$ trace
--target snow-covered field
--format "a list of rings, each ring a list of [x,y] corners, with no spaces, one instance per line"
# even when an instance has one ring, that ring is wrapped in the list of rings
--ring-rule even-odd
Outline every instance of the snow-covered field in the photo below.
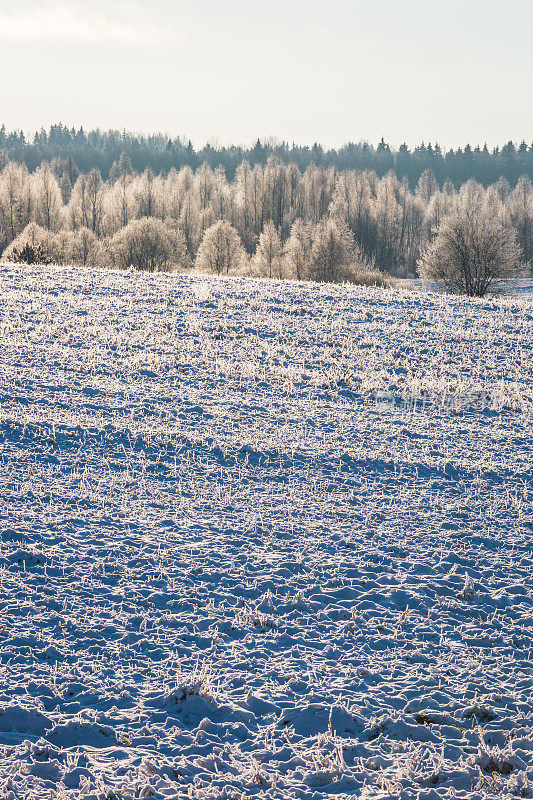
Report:
[[[533,301],[524,296],[479,302],[413,292],[45,268],[0,267],[0,798],[284,798],[533,796],[533,517],[532,513]]]

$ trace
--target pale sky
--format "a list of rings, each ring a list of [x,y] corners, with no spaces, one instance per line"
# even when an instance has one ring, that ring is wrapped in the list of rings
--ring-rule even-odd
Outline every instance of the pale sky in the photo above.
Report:
[[[183,135],[199,146],[207,141],[242,144],[270,136],[303,144],[341,145],[349,140],[377,142],[382,136],[393,145],[437,141],[446,148],[472,143],[493,145],[533,138],[533,0],[283,0],[152,0],[148,2],[103,0],[0,0],[0,122],[28,132],[60,121],[69,126],[112,128]]]

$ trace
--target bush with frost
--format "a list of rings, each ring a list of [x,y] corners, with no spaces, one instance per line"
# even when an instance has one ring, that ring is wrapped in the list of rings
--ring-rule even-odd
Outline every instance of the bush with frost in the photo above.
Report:
[[[218,220],[205,231],[195,261],[195,266],[198,271],[219,274],[227,274],[240,272],[246,263],[247,257],[239,235],[233,226],[227,222]]]
[[[494,289],[502,283],[523,275],[526,271],[521,259],[522,255],[514,230],[506,221],[486,208],[460,209],[445,218],[437,230],[436,236],[423,252],[418,262],[418,270],[421,277],[440,282],[450,291],[475,297],[483,297],[489,289]]]
[[[161,271],[171,271],[187,268],[190,264],[184,237],[180,231],[168,225],[158,218],[150,217],[144,217],[132,221],[114,235],[108,243],[108,259],[110,266],[123,269],[130,268],[152,272]]]

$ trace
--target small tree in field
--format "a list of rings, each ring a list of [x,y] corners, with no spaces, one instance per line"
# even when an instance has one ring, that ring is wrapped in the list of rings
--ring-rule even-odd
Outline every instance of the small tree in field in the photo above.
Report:
[[[219,220],[206,230],[202,239],[195,261],[195,265],[198,270],[218,274],[226,274],[237,271],[241,268],[246,260],[246,255],[239,235],[235,228],[227,222]]]
[[[101,246],[98,239],[92,230],[86,227],[82,227],[71,234],[70,245],[70,254],[73,263],[85,266],[97,266],[102,260]]]
[[[274,277],[283,278],[283,249],[281,241],[275,226],[272,222],[267,222],[264,227],[259,239],[254,258],[254,262],[259,274],[270,278]]]
[[[514,230],[507,224],[487,211],[478,208],[474,212],[458,211],[445,218],[438,228],[436,236],[423,253],[418,262],[419,276],[432,280],[442,281],[448,290],[475,297],[483,297],[490,288],[494,288],[503,282],[524,274],[524,266],[521,262],[521,252]]]
[[[353,236],[346,226],[331,219],[324,219],[315,227],[311,252],[310,278],[319,282],[337,282],[345,280],[350,266],[354,262],[355,245]]]
[[[109,245],[109,257],[112,265],[121,268],[131,267],[152,272],[157,271],[168,271],[174,268],[183,268],[190,266],[184,238],[180,231],[171,228],[159,219],[151,217],[144,217],[132,221],[113,236]]]
[[[292,226],[290,236],[285,244],[284,249],[285,272],[287,277],[294,278],[298,280],[306,279],[308,275],[311,255],[312,239],[312,231],[311,226],[304,223],[298,218]]]

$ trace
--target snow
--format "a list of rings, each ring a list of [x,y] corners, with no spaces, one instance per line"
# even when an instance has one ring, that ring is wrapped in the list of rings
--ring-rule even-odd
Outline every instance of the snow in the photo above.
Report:
[[[526,294],[472,301],[428,292],[37,267],[0,267],[0,628],[0,797],[6,798],[289,798],[359,797],[480,798],[488,795],[533,796],[532,521],[533,300]]]

